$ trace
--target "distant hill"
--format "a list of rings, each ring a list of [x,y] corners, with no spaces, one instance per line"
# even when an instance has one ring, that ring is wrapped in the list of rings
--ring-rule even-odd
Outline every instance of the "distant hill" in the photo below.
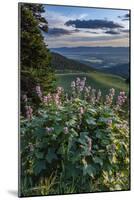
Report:
[[[114,88],[116,89],[116,93],[117,95],[120,91],[121,90],[128,92],[129,89],[125,79],[116,75],[110,74],[111,73],[102,72],[99,70],[93,68],[82,63],[79,63],[78,61],[67,58],[57,53],[51,52],[52,59],[51,63],[54,70],[55,68],[56,72],[57,82],[57,86],[62,86],[66,92],[69,92],[70,90],[70,83],[78,77],[82,78],[86,76],[87,80],[86,82],[88,86],[89,84],[92,88],[101,89],[101,92],[102,90],[104,96],[108,93],[109,89],[113,87]]]
[[[55,48],[51,48],[52,51],[57,52],[66,52],[64,51],[70,52],[68,51],[76,52],[80,51],[81,52],[86,50],[87,51],[98,51],[98,50],[106,52],[107,51],[112,51],[112,52],[116,50],[117,51],[125,51],[129,49],[129,47],[110,47],[112,46],[102,47],[103,46],[99,47],[101,46],[91,47],[86,47],[81,46],[77,47],[63,47]]]
[[[94,69],[93,68],[88,66],[85,64],[79,62],[75,60],[69,59],[57,53],[51,52],[52,59],[51,64],[52,64],[52,68],[56,70],[57,71],[62,73],[62,72],[66,73],[64,72],[85,72],[94,71]]]
[[[118,64],[114,66],[106,68],[101,69],[101,71],[108,73],[117,75],[121,76],[125,78],[128,78],[129,76],[129,63],[124,63],[122,64]]]
[[[71,69],[69,70],[83,71],[85,72],[91,68],[95,70],[95,71],[98,70],[103,72],[121,76],[121,77],[125,78],[129,78],[129,47],[62,47],[58,48],[51,48],[50,50],[55,53],[55,55],[59,61],[59,62],[65,65],[64,69],[69,68]],[[77,64],[75,63],[73,62],[77,62]],[[60,56],[57,55],[60,54]],[[56,68],[58,67],[57,65]]]

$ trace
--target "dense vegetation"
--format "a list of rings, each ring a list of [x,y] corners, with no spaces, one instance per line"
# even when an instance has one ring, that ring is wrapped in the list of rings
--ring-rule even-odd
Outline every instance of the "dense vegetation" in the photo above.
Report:
[[[123,109],[123,105],[128,101],[125,92],[120,92],[117,98],[115,98],[115,90],[112,88],[106,98],[103,97],[100,90],[97,91],[86,84],[86,78],[82,79],[78,78],[70,84],[71,95],[67,95],[61,87],[58,87],[55,93],[49,93],[45,96],[38,85],[35,89],[35,92],[40,102],[38,110],[33,110],[30,100],[25,96],[24,101],[26,109],[26,118],[21,118],[21,172],[21,192],[22,196],[35,195],[66,194],[71,193],[94,192],[101,191],[126,190],[129,190],[129,125],[126,117],[127,113]]]

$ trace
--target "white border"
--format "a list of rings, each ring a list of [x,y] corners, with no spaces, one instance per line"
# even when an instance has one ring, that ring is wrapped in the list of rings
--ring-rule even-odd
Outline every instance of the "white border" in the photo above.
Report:
[[[17,198],[18,170],[17,158],[18,146],[18,5],[17,5],[19,1],[15,0],[3,0],[0,4],[0,57],[1,55],[0,64],[0,128],[0,200],[11,200]],[[131,18],[132,24],[131,28],[132,32],[131,36],[132,36],[131,40],[132,44],[134,43],[134,37],[133,39],[134,29],[134,17],[133,0],[68,0],[48,0],[44,1],[40,0],[29,0],[28,2],[42,3],[46,4],[69,5],[73,5],[95,7],[101,7],[120,8],[131,9]],[[64,198],[64,200],[75,199],[79,200],[84,198],[86,200],[90,198],[94,200],[100,199],[107,200],[116,200],[123,199],[121,200],[131,199],[134,194],[134,147],[134,138],[133,134],[134,126],[131,122],[131,146],[132,153],[131,164],[132,178],[131,191],[123,192],[96,193],[90,194],[73,195],[45,197],[35,197],[35,199],[56,199],[60,200]],[[132,108],[131,121],[134,121],[133,107],[134,97],[134,91],[133,87],[134,83],[132,76],[131,84],[131,104]],[[134,75],[134,68],[133,70],[134,63],[133,59],[134,55],[133,45],[131,46],[132,53],[131,58],[131,76]],[[21,2],[27,2],[22,0]],[[34,198],[28,198],[29,200]]]

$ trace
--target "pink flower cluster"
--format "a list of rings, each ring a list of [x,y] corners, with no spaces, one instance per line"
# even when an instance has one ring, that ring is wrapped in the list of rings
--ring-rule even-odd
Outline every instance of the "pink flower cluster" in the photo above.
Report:
[[[96,101],[99,102],[101,98],[101,90],[99,88],[99,92],[98,90]]]
[[[72,90],[74,91],[74,90],[78,93],[82,92],[84,90],[86,79],[86,78],[85,76],[82,80],[78,77],[77,76],[76,81],[72,81],[71,86]]]
[[[57,87],[57,94],[59,94],[59,95],[63,93],[64,89],[61,87]]]
[[[58,106],[59,105],[61,105],[61,98],[60,93],[56,92],[58,93],[50,94],[50,92],[47,96],[43,96],[43,101],[46,105],[53,102]]]
[[[31,106],[25,106],[26,112],[26,117],[28,120],[32,119],[33,108],[32,110]]]
[[[115,94],[115,89],[113,88],[112,87],[109,91],[109,95],[106,95],[106,99],[105,104],[107,105],[111,105],[113,101],[113,98]]]
[[[22,100],[26,103],[28,99],[27,100],[27,95],[25,94],[23,95],[22,96]]]
[[[50,103],[54,103],[53,102],[57,105],[61,105],[61,96],[63,92],[64,91],[62,87],[57,87],[56,93],[50,94],[52,93],[48,93],[48,94],[43,96],[42,92],[40,88],[40,86],[36,86],[36,92],[41,101],[47,105]]]
[[[112,119],[108,119],[107,123],[109,127],[110,126],[111,128],[112,124]]]
[[[85,99],[89,99],[91,88],[90,86],[86,87],[84,89],[84,95]]]
[[[37,94],[40,99],[42,99],[42,94],[41,89],[39,85],[37,85],[35,89]]]
[[[84,108],[82,107],[79,108],[80,115],[83,115],[84,113]]]
[[[54,128],[52,127],[46,127],[45,129],[48,134],[49,132],[49,134],[53,132],[54,130]],[[64,134],[68,134],[69,130],[68,131],[68,127],[64,127],[63,130]]]
[[[96,100],[96,90],[94,89],[92,89],[91,92],[90,100],[92,104],[95,104]]]
[[[63,130],[65,134],[68,134],[69,130],[68,131],[68,127],[64,127]]]
[[[126,96],[124,91],[120,92],[119,96],[117,98],[117,106],[121,106],[126,102],[127,96]]]
[[[52,133],[54,130],[54,128],[52,127],[46,127],[47,134],[48,133]]]
[[[42,101],[46,104],[50,103],[52,99],[52,97],[50,93],[49,92],[47,96],[43,96],[42,99]]]

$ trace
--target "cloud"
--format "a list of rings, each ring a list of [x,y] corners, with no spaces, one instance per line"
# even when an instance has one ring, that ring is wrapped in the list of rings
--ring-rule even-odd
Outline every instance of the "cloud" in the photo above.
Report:
[[[104,33],[112,35],[117,35],[121,33],[118,31],[109,30],[109,31],[104,32]]]
[[[121,32],[125,33],[129,33],[129,29],[125,29],[121,30]]]
[[[117,29],[119,30],[114,31],[116,30],[109,30],[104,32],[105,34],[116,35],[123,33],[129,33],[129,29]]]
[[[68,30],[61,28],[50,28],[48,32],[49,35],[51,36],[55,35],[54,36],[69,35],[72,33],[70,30]]]
[[[126,21],[130,19],[130,14],[126,14],[122,16],[119,16],[117,17],[122,19],[122,21]]]
[[[84,31],[87,33],[96,34],[100,34],[98,32],[94,31]]]
[[[70,34],[74,33],[81,31],[79,29],[69,30],[61,28],[49,28],[48,33],[46,33],[50,36],[56,36],[57,37],[63,35],[72,35]]]
[[[112,21],[104,20],[82,20],[76,19],[78,20],[70,20],[65,22],[65,25],[68,26],[72,26],[76,28],[80,28],[93,29],[104,29],[108,28],[112,29],[117,28],[123,28],[123,26],[119,24]]]

